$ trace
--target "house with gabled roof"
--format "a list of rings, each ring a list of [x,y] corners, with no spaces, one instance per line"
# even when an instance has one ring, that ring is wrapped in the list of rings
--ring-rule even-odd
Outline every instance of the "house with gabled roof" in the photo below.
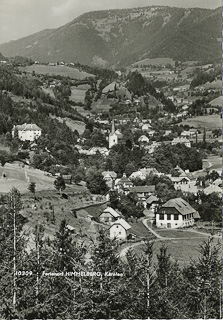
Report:
[[[114,188],[118,193],[122,193],[127,194],[129,193],[131,188],[133,187],[133,183],[130,179],[126,177],[126,174],[123,174],[123,177],[120,179],[116,179],[115,183]]]
[[[222,189],[221,187],[217,185],[211,184],[211,185],[207,187],[202,191],[207,195],[209,195],[213,193],[216,193],[220,196],[218,197],[222,197]]]
[[[100,213],[99,217],[99,221],[102,223],[108,224],[112,224],[114,222],[119,218],[120,218],[120,214],[115,210],[112,208],[108,206],[106,206],[108,207],[104,209],[102,213]]]
[[[12,130],[12,137],[14,138],[16,130],[17,130],[18,134],[18,139],[22,141],[29,141],[33,142],[34,141],[40,137],[42,132],[42,129],[35,124],[29,124],[23,123],[25,124],[14,126]]]
[[[109,188],[113,188],[115,181],[115,180],[117,177],[117,173],[113,171],[103,171],[102,174],[103,178],[106,182],[106,183]]]
[[[148,186],[136,186],[131,188],[130,192],[136,193],[137,194],[138,202],[137,204],[141,204],[145,209],[147,206],[147,205],[146,201],[149,196],[153,194],[154,194],[155,190],[155,185],[152,185]]]
[[[110,235],[110,239],[121,240],[126,240],[128,235],[131,228],[131,226],[125,220],[121,218],[114,222],[109,229]]]
[[[156,209],[161,202],[161,201],[157,196],[153,195],[149,196],[146,201],[147,209],[149,209],[153,212],[155,212]]]
[[[195,221],[200,218],[200,216],[198,212],[187,202],[184,199],[180,198],[175,198],[168,201],[164,204],[162,206],[158,211],[156,214],[156,226],[159,228],[181,228],[186,227],[193,226]]]
[[[176,137],[178,138],[174,138],[171,143],[171,145],[184,144],[186,146],[190,148],[191,147],[191,143],[190,140],[186,139],[188,138],[182,137]]]

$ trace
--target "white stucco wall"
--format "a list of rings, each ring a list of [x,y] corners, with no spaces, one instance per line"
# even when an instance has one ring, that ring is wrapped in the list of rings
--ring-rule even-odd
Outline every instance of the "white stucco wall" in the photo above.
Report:
[[[112,226],[111,225],[110,232],[110,239],[114,239],[114,238],[122,240],[125,240],[127,236],[126,230],[120,225],[116,224]]]

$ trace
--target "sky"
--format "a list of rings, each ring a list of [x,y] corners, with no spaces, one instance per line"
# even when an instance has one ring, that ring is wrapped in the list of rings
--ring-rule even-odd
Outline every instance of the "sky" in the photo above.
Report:
[[[214,9],[222,5],[221,0],[0,0],[0,44],[11,40],[15,40],[45,29],[56,28],[65,24],[73,20],[73,19],[86,12],[99,10],[129,8],[140,7],[154,5],[162,5],[174,7],[197,7],[210,9]]]

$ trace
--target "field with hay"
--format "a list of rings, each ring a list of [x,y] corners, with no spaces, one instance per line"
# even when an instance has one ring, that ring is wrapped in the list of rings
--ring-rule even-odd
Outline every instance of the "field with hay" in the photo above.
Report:
[[[180,124],[184,125],[188,125],[195,128],[200,129],[206,128],[206,130],[211,130],[215,129],[222,128],[222,120],[220,117],[220,115],[214,114],[215,115],[200,116],[189,118],[181,122]]]
[[[84,132],[85,128],[85,123],[81,121],[73,120],[68,118],[64,118],[53,116],[55,115],[51,115],[49,116],[53,119],[57,119],[60,123],[63,123],[64,120],[66,124],[72,131],[78,130],[77,131],[80,133],[78,134],[82,134]]]
[[[77,87],[76,86],[72,86],[71,89],[71,93],[70,100],[76,102],[76,103],[80,102],[84,103],[85,99],[85,95],[87,91],[90,87],[89,85],[81,85]]]
[[[83,71],[79,71],[78,69],[69,67],[67,66],[59,66],[39,65],[30,65],[32,66],[20,67],[19,70],[21,71],[31,73],[35,72],[37,74],[41,74],[58,75],[66,77],[69,77],[74,79],[78,79],[82,80],[88,77],[94,77],[94,75],[87,73]]]

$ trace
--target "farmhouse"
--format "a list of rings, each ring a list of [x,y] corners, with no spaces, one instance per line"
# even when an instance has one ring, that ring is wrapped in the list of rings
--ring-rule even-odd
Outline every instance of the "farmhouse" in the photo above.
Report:
[[[62,175],[62,179],[63,178],[65,183],[68,184],[72,184],[72,175]]]
[[[179,138],[174,138],[171,143],[173,145],[179,144],[183,144],[188,147],[190,148],[191,147],[191,143],[187,138],[183,137],[177,137]]]
[[[89,149],[89,155],[96,155],[97,153],[98,152],[104,156],[108,156],[109,152],[109,150],[105,147],[93,147]]]
[[[155,212],[155,211],[158,206],[160,202],[160,201],[156,196],[152,195],[146,200],[147,208],[149,209],[153,212]]]
[[[146,202],[147,198],[155,192],[155,185],[152,185],[148,186],[138,186],[132,187],[130,191],[137,194],[138,200],[138,204],[142,204],[144,207],[145,208],[147,207],[147,203]]]
[[[33,141],[37,139],[41,136],[41,133],[42,129],[40,128],[35,124],[28,124],[24,123],[26,124],[14,126],[12,130],[12,136],[14,139],[15,135],[16,130],[17,131],[19,140],[24,141]]]
[[[115,211],[114,209],[108,206],[99,216],[100,223],[101,222],[106,224],[110,224],[112,223],[120,217],[120,214]]]
[[[117,177],[117,173],[113,171],[105,171],[103,172],[102,173],[103,178],[106,182],[106,183],[109,188],[113,188],[115,180]]]
[[[149,143],[149,138],[147,136],[143,135],[139,137],[138,141],[139,143],[144,144]]]
[[[174,185],[175,190],[181,190],[182,185],[188,185],[190,183],[190,179],[188,177],[184,176],[181,176],[177,177],[172,177],[170,178]]]
[[[203,192],[207,195],[209,195],[213,193],[217,193],[219,197],[222,197],[222,188],[220,186],[214,185],[213,184],[209,186],[204,189]]]
[[[123,219],[119,219],[115,222],[114,222],[110,228],[110,239],[122,240],[126,240],[129,233],[129,231],[131,228],[131,226]]]
[[[129,178],[128,179],[124,173],[123,176],[121,179],[116,179],[114,189],[117,190],[118,193],[122,193],[127,194],[129,193],[130,189],[131,188],[133,187],[133,183]]]
[[[156,214],[156,226],[159,228],[175,228],[188,227],[194,225],[195,220],[200,218],[199,214],[191,205],[181,198],[175,198],[168,201],[164,204],[162,206],[158,211]]]

